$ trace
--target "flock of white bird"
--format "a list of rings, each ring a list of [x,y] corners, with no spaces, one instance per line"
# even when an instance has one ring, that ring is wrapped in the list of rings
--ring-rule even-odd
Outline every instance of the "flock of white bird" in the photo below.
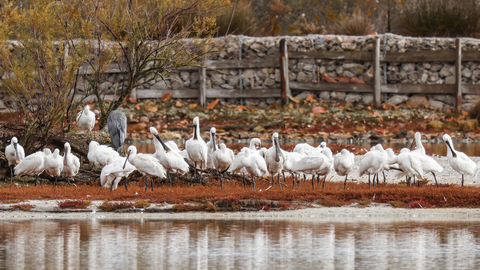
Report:
[[[217,170],[223,192],[223,176],[225,172],[244,175],[244,185],[246,186],[245,175],[249,175],[255,191],[255,179],[271,177],[273,190],[277,182],[280,189],[286,183],[285,172],[293,177],[293,189],[296,183],[300,189],[299,176],[303,175],[304,181],[310,174],[313,188],[315,190],[315,177],[318,186],[323,176],[322,188],[324,188],[327,175],[334,171],[341,176],[345,176],[344,189],[349,175],[353,170],[355,162],[355,155],[345,149],[333,156],[332,152],[323,141],[317,148],[305,143],[297,144],[292,152],[285,151],[280,148],[278,132],[272,133],[272,146],[268,149],[261,147],[261,140],[257,138],[251,139],[249,147],[244,147],[236,154],[223,143],[217,146],[214,126],[210,130],[210,141],[206,143],[201,136],[199,118],[195,117],[193,121],[193,135],[185,144],[185,149],[181,151],[174,141],[164,142],[155,128],[151,126],[150,131],[154,138],[155,154],[137,153],[136,147],[132,145],[128,147],[126,157],[120,156],[118,152],[111,147],[94,141],[90,141],[87,159],[97,167],[101,168],[100,183],[102,187],[116,189],[122,177],[128,177],[131,172],[137,170],[146,177],[145,191],[147,191],[149,181],[153,191],[152,177],[168,178],[171,188],[173,175],[184,175],[192,171],[192,182],[195,178],[201,183],[203,179],[202,170],[208,168]],[[385,150],[380,143],[375,146],[361,158],[359,165],[359,177],[368,174],[369,186],[379,184],[379,174],[383,173],[387,170],[397,170],[399,175],[405,175],[408,187],[412,177],[422,179],[431,172],[437,185],[436,173],[441,173],[443,168],[436,160],[426,154],[421,141],[421,135],[418,131],[413,138],[417,147],[413,150],[404,147],[397,156],[391,148]],[[79,158],[72,154],[70,143],[65,143],[63,157],[57,148],[53,152],[48,148],[26,156],[17,138],[13,137],[4,152],[13,174],[19,177],[35,176],[35,186],[38,182],[38,176],[44,171],[55,179],[55,187],[58,177],[63,172],[70,183],[81,168]],[[452,168],[462,175],[462,187],[464,183],[464,175],[480,176],[480,167],[465,154],[454,149],[451,137],[446,134],[442,137],[447,146],[447,157]],[[92,130],[95,123],[95,116],[87,104],[77,117],[77,125],[83,130]],[[124,186],[128,190],[127,179]],[[283,175],[284,183],[279,180]]]

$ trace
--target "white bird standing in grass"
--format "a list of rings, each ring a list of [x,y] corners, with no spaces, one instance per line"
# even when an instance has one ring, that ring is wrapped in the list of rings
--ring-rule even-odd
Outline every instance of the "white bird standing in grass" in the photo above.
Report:
[[[213,141],[214,152],[213,153],[212,157],[215,168],[218,171],[220,178],[222,193],[223,191],[223,178],[222,180],[223,173],[225,173],[229,168],[233,162],[234,158],[234,153],[231,149],[227,148],[225,144],[223,143],[220,144],[220,149],[217,149],[215,141]]]
[[[193,120],[193,137],[186,141],[185,145],[188,155],[189,159],[193,161],[195,165],[195,171],[194,175],[192,179],[196,178],[197,169],[197,165],[199,165],[201,171],[207,163],[207,156],[208,148],[206,144],[203,140],[200,134],[199,118],[195,117]],[[200,184],[203,178],[200,171]]]
[[[387,163],[389,158],[387,152],[383,148],[381,144],[377,144],[377,145],[371,148],[373,149],[365,154],[360,162],[359,171],[359,177],[363,176],[363,175],[368,173],[369,177],[368,176],[369,186],[371,186],[370,177],[371,174],[374,174],[373,182],[376,176],[378,179],[378,173],[386,169]]]
[[[295,181],[297,181],[298,187],[299,189],[300,187],[300,182],[298,179],[297,173],[294,170],[294,165],[300,160],[304,157],[306,156],[304,152],[305,150],[304,148],[300,148],[296,150],[299,152],[284,152],[285,156],[285,159],[284,170],[288,172],[292,175],[293,181],[292,189],[295,185]]]
[[[314,182],[315,175],[317,175],[317,181],[318,183],[321,175],[325,177],[323,183],[322,188],[324,188],[327,174],[330,172],[332,165],[333,159],[332,154],[329,148],[321,152],[317,151],[313,151],[308,154],[298,161],[297,161],[293,167],[293,171],[297,173],[308,174],[312,174],[312,189],[316,188],[315,187]]]
[[[50,154],[51,154],[51,150],[47,148],[44,148],[43,151],[38,151],[25,157],[14,169],[15,173],[18,177],[31,176],[35,176],[35,187],[38,183],[38,176],[44,171],[45,165],[45,157]],[[24,186],[24,179],[23,184]]]
[[[146,177],[146,183],[145,192],[148,188],[148,178],[151,176],[156,176],[162,178],[166,178],[166,171],[165,169],[156,158],[151,155],[143,154],[137,154],[137,150],[135,146],[132,145],[127,148],[127,157],[123,166],[125,170],[127,161],[131,163],[136,169]],[[152,192],[153,190],[153,179],[151,182]]]
[[[414,136],[416,145],[416,149],[411,152],[414,155],[420,160],[424,174],[428,173],[432,173],[434,177],[437,188],[438,184],[435,173],[440,173],[443,171],[443,167],[436,161],[431,157],[426,155],[425,149],[421,141],[421,134],[417,131]]]
[[[112,147],[105,145],[101,145],[97,142],[92,140],[89,144],[89,150],[87,156],[87,157],[89,161],[94,163],[94,165],[100,168],[102,168],[109,163],[107,163],[108,157],[113,157],[111,158],[115,160],[119,156],[118,152],[113,149]]]
[[[423,178],[423,174],[422,165],[420,161],[417,156],[418,155],[412,154],[412,152],[407,148],[405,148],[401,150],[399,155],[389,161],[390,164],[396,163],[400,166],[399,167],[408,178],[407,181],[407,186],[410,186],[410,182],[412,177],[417,176],[419,177],[419,179]]]
[[[7,160],[11,170],[11,186],[13,182],[13,174],[14,174],[13,170],[13,166],[19,164],[25,157],[25,153],[23,147],[18,143],[18,139],[14,136],[11,140],[11,144],[6,147],[5,150],[5,156]]]
[[[100,176],[101,186],[105,188],[110,188],[110,191],[117,188],[120,181],[122,177],[128,178],[129,174],[136,169],[131,163],[126,163],[126,157],[118,157],[114,160],[112,157],[108,157],[108,163],[102,170]],[[127,180],[126,178],[125,183],[125,187],[128,192]],[[117,182],[117,178],[121,178],[118,180]],[[122,166],[125,164],[125,167]]]
[[[456,171],[462,175],[462,187],[464,184],[464,175],[466,174],[470,175],[474,174],[476,167],[475,162],[470,159],[467,155],[462,152],[457,151],[454,149],[451,137],[447,134],[443,134],[443,139],[447,145],[447,157],[452,168]]]
[[[184,174],[188,173],[189,169],[189,165],[180,154],[178,150],[171,149],[164,143],[160,137],[156,128],[150,126],[150,131],[155,137],[154,143],[156,151],[154,157],[158,159],[161,165],[165,168],[169,181],[171,188],[172,186],[172,181],[170,173],[177,173]]]
[[[336,154],[334,158],[334,168],[338,175],[341,176],[345,176],[344,187],[345,191],[348,174],[352,171],[352,170],[354,166],[354,161],[355,155],[347,150],[348,149],[342,149],[341,152]]]
[[[54,190],[56,187],[57,183],[57,179],[60,175],[63,169],[63,158],[60,154],[60,152],[58,148],[56,148],[52,154],[46,156],[45,159],[45,172],[51,176],[55,178]]]
[[[95,114],[94,112],[90,110],[90,106],[89,105],[85,105],[83,110],[78,113],[77,116],[76,120],[77,122],[77,126],[82,130],[86,130],[90,131],[94,128],[95,124]]]
[[[252,153],[255,153],[259,151],[257,150],[261,145],[261,140],[258,138],[252,138],[249,143],[249,147],[243,147],[240,152],[237,153],[234,158],[233,162],[230,167],[228,171],[234,173],[247,173],[242,163],[242,160],[245,154],[245,149],[250,149]]]
[[[243,165],[246,170],[252,177],[253,187],[255,192],[255,177],[263,177],[264,175],[268,175],[268,172],[267,165],[264,158],[259,155],[258,153],[252,152],[252,150],[248,149],[246,149],[243,157],[241,161]],[[244,187],[245,185],[245,178],[244,180]]]
[[[207,153],[207,164],[206,168],[214,169],[213,154],[214,150],[214,146],[216,133],[216,129],[215,127],[211,127],[210,132],[210,139],[207,143],[208,152]]]
[[[278,174],[278,183],[281,190],[280,175],[283,170],[285,161],[285,157],[283,154],[283,150],[281,150],[278,141],[278,133],[276,132],[272,134],[272,145],[267,151],[265,155],[265,163],[266,161],[268,171],[272,178],[272,187],[274,191],[274,176]]]
[[[67,177],[68,183],[70,186],[70,179],[71,177],[74,181],[74,177],[78,174],[80,167],[80,159],[71,153],[71,147],[70,145],[67,141],[64,145],[64,149],[63,166],[63,171]]]

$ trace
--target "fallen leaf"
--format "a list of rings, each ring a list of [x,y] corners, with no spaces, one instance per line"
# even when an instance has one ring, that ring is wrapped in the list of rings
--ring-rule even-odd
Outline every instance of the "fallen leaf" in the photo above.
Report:
[[[350,79],[350,82],[353,83],[366,84],[366,82],[358,78],[354,77]]]
[[[331,77],[329,76],[325,73],[323,75],[322,73],[322,78],[325,82],[330,83],[337,83],[337,81]]]
[[[149,102],[145,105],[145,109],[148,109],[152,104],[153,103]]]
[[[294,96],[288,95],[288,98],[293,102],[297,104],[300,103],[300,100],[296,98],[292,97]]]
[[[192,103],[187,106],[190,108],[196,108],[197,107],[197,103]]]
[[[128,100],[129,100],[129,102],[133,103],[137,103],[137,100],[133,97],[130,96]]]
[[[152,107],[148,110],[151,112],[157,112],[158,110],[159,109],[155,106]]]
[[[206,109],[209,110],[211,110],[218,104],[219,100],[220,99],[216,99],[212,101],[211,101],[209,105],[208,105]]]
[[[175,105],[177,107],[182,107],[182,102],[179,100],[178,99]]]
[[[308,94],[306,100],[310,102],[316,102],[317,101],[313,96],[313,94]]]
[[[384,110],[391,110],[393,107],[391,104],[387,103],[383,103],[382,106]]]
[[[138,110],[140,110],[141,109],[140,105],[137,105],[134,107]]]
[[[237,109],[235,110],[242,111],[246,108],[244,106],[240,105],[239,105],[235,107]]]
[[[325,113],[326,111],[324,107],[318,106],[316,106],[312,108],[312,112],[315,113]]]
[[[167,101],[171,99],[172,95],[171,93],[168,93],[164,95],[161,99],[161,101]]]

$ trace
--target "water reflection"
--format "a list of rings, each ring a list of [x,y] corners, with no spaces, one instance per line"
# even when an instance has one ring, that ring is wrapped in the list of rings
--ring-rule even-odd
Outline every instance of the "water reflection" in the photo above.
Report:
[[[253,220],[153,220],[118,221],[93,219],[89,220],[58,220],[0,221],[0,268],[13,269],[331,269],[338,268],[345,269],[364,268],[385,269],[397,268],[414,269],[480,269],[480,223],[464,221],[446,222],[332,222]]]

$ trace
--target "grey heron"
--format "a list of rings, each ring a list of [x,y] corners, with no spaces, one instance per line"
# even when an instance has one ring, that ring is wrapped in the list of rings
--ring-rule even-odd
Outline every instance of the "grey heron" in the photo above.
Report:
[[[123,146],[126,137],[127,129],[127,119],[125,115],[122,111],[118,110],[114,110],[110,112],[107,120],[107,124],[110,137],[112,143],[115,149],[120,152]]]

